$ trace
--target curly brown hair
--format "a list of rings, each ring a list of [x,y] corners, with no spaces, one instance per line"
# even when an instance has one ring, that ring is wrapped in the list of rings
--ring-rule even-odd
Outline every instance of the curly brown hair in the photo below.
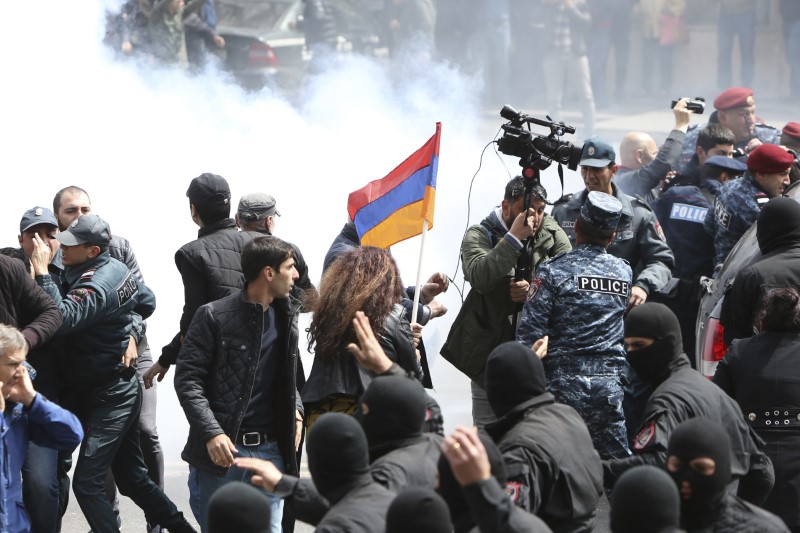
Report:
[[[317,357],[333,359],[344,353],[347,344],[356,340],[352,324],[356,311],[360,310],[364,312],[375,332],[379,333],[394,304],[401,301],[404,292],[396,263],[388,251],[373,247],[358,247],[340,256],[333,262],[323,276],[320,285],[319,297],[314,307],[312,321],[308,330],[309,350],[315,351]]]

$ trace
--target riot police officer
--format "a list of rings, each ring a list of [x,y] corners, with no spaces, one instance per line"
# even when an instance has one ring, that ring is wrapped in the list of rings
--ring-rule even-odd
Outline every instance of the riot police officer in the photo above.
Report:
[[[543,360],[550,388],[558,401],[576,409],[586,421],[595,447],[603,458],[621,458],[629,455],[622,404],[623,392],[620,377],[625,364],[623,341],[623,316],[630,296],[632,276],[631,265],[605,251],[613,239],[624,207],[615,197],[598,191],[588,192],[575,225],[576,248],[542,265],[532,282],[516,338],[528,346],[544,336],[549,336],[548,356]]]

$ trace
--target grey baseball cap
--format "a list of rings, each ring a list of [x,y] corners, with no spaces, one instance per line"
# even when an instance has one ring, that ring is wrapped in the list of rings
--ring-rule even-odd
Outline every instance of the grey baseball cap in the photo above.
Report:
[[[250,193],[241,198],[238,205],[237,213],[241,219],[250,221],[263,219],[271,215],[281,216],[276,207],[276,201],[274,197],[263,193]]]
[[[109,225],[97,215],[88,214],[80,217],[73,221],[67,229],[56,236],[57,240],[62,244],[66,246],[73,246],[86,243],[98,246],[108,246],[111,238]]]
[[[57,228],[58,224],[57,220],[53,212],[49,208],[36,206],[26,211],[23,216],[20,222],[20,234],[35,226],[42,224],[52,225]]]

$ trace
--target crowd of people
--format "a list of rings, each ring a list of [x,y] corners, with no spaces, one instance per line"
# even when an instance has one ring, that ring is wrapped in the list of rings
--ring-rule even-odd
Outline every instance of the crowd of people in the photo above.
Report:
[[[692,126],[686,98],[673,106],[674,128],[660,147],[644,132],[628,132],[619,141],[619,164],[613,142],[593,136],[583,144],[579,169],[586,189],[557,200],[549,214],[547,189],[521,175],[507,182],[500,205],[464,235],[461,249],[464,277],[471,285],[440,354],[471,379],[473,428],[459,427],[445,436],[442,408],[426,390],[434,387],[423,335],[426,324],[449,311],[436,297],[449,288],[449,277],[436,271],[420,288],[405,287],[390,251],[361,245],[353,222],[346,223],[329,248],[317,288],[299,247],[275,236],[279,213],[275,197],[258,191],[241,197],[234,213],[229,183],[220,175],[205,173],[191,180],[186,195],[199,234],[174,254],[184,287],[184,306],[174,338],[154,358],[145,332],[155,305],[130,244],[94,213],[88,191],[72,185],[57,192],[51,208],[36,205],[21,216],[18,248],[4,248],[0,257],[0,396],[3,406],[0,531],[58,532],[68,501],[72,452],[79,445],[71,489],[93,532],[120,531],[117,490],[143,510],[150,531],[195,531],[163,490],[164,462],[155,425],[156,387],[174,365],[175,390],[190,427],[181,459],[187,462],[191,512],[203,531],[292,531],[297,519],[324,531],[593,531],[604,492],[611,502],[611,531],[800,531],[796,450],[799,411],[792,351],[800,336],[800,204],[784,195],[796,172],[800,125],[790,121],[780,130],[759,121],[752,89],[733,87],[718,94],[708,124]],[[692,367],[701,278],[713,278],[738,239],[755,223],[762,257],[737,274],[724,300],[721,318],[729,350],[711,382]],[[314,363],[307,373],[300,357],[299,313],[312,313],[307,339]],[[311,478],[300,477],[300,461],[305,451]]]

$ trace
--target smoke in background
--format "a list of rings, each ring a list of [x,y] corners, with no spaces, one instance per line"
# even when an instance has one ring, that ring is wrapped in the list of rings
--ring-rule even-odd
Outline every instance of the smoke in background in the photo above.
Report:
[[[324,253],[345,222],[348,193],[387,173],[432,136],[436,120],[443,123],[435,224],[428,236],[427,251],[422,270],[425,277],[436,270],[455,276],[460,241],[466,225],[481,220],[501,199],[504,183],[517,169],[515,159],[502,161],[488,150],[472,191],[471,214],[467,215],[468,191],[482,150],[502,121],[496,115],[484,116],[478,108],[479,83],[442,63],[391,64],[356,56],[341,62],[332,70],[307,81],[299,106],[291,106],[285,98],[267,91],[250,95],[213,70],[197,76],[117,61],[102,44],[105,4],[99,0],[72,2],[49,0],[40,2],[13,2],[5,7],[6,28],[0,35],[0,67],[4,75],[0,112],[5,207],[0,214],[4,246],[15,244],[21,214],[34,205],[51,206],[55,192],[66,185],[79,185],[91,194],[94,211],[109,221],[113,232],[130,239],[146,280],[158,297],[158,310],[150,320],[148,333],[155,358],[177,330],[183,300],[182,283],[173,261],[174,251],[197,236],[185,192],[190,180],[204,171],[220,174],[231,183],[234,209],[240,195],[261,190],[275,196],[281,213],[275,234],[299,245],[309,265],[312,280],[318,284]],[[425,339],[434,360],[460,305],[460,295],[453,289],[442,298],[451,312],[426,328]],[[396,245],[393,250],[407,284],[413,284],[417,269],[419,238]],[[174,402],[173,391],[163,388],[159,412],[163,434],[165,413],[182,436],[182,415],[164,402]]]

